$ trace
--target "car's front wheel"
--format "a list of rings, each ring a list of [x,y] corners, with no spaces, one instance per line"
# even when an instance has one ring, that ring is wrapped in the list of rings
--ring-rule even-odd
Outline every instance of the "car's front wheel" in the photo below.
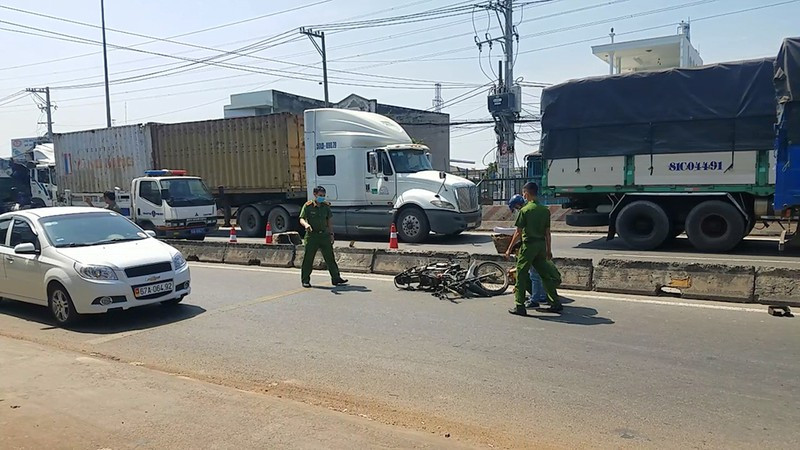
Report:
[[[50,287],[48,295],[48,306],[53,317],[57,325],[61,327],[67,327],[75,323],[78,319],[79,315],[76,311],[70,296],[66,289],[61,285],[56,283]]]

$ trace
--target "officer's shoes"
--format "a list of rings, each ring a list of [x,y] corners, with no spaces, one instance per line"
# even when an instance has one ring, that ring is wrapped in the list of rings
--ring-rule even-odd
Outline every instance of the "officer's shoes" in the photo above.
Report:
[[[344,285],[348,283],[348,281],[347,279],[339,278],[340,279],[332,280],[332,284],[335,286],[337,286]]]
[[[308,282],[303,282],[302,285],[303,288],[310,288],[313,286]]]
[[[509,313],[513,315],[523,316],[527,316],[527,311],[525,307],[523,306],[517,306],[513,308],[508,310]]]
[[[537,301],[527,301],[525,304],[526,309],[536,309],[540,307],[541,306],[539,302]]]
[[[563,312],[563,305],[559,303],[550,306],[546,308],[542,308],[536,309],[540,312],[549,313],[554,313],[559,314]]]

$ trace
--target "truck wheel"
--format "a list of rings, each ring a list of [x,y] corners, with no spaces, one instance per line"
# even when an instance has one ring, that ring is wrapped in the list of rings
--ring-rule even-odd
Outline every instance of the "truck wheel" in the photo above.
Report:
[[[659,206],[653,202],[640,200],[625,206],[620,212],[616,220],[616,228],[619,235],[627,245],[636,250],[652,250],[662,245],[668,238],[671,230],[670,221],[665,211]]]
[[[689,240],[698,250],[708,252],[726,252],[734,248],[741,242],[746,231],[745,219],[737,208],[728,202],[714,200],[701,203],[692,209],[686,220],[686,230]]]
[[[263,216],[254,208],[248,207],[238,212],[237,218],[237,222],[241,230],[242,235],[245,237],[259,237],[264,235],[265,231],[265,225]]]
[[[609,213],[585,212],[587,213],[575,213],[567,214],[565,217],[566,225],[574,227],[586,227],[609,226]]]
[[[424,212],[417,208],[412,207],[404,210],[399,214],[396,225],[398,233],[398,237],[404,242],[415,243],[420,243],[426,240],[430,232],[430,228],[428,220]]]
[[[268,219],[273,233],[282,233],[290,231],[292,228],[290,215],[283,207],[275,207],[269,212]]]

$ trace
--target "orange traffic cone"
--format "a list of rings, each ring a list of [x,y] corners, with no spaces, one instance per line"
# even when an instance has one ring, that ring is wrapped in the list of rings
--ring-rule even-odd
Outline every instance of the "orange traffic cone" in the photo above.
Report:
[[[398,249],[398,240],[397,231],[396,227],[394,223],[391,224],[390,232],[390,236],[389,249]]]
[[[271,227],[271,225],[268,221],[266,225],[265,242],[268,246],[269,245],[273,244],[273,235]]]
[[[229,243],[235,243],[239,242],[237,240],[236,230],[235,227],[231,227],[230,232]]]

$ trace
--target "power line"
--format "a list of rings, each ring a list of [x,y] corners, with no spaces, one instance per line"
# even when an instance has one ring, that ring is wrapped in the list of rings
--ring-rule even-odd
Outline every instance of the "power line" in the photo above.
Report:
[[[279,15],[304,9],[333,1],[331,0],[322,0],[317,2],[262,15],[250,18],[228,23],[207,28],[171,36],[166,39],[179,38],[237,25]],[[4,67],[0,68],[0,71],[43,65],[55,62],[59,62],[68,60],[97,55],[101,52],[93,52],[84,54],[66,57],[14,66]],[[156,41],[141,42],[143,43],[132,44],[131,47],[135,47],[149,44]],[[7,9],[13,9],[15,8],[1,6]]]

